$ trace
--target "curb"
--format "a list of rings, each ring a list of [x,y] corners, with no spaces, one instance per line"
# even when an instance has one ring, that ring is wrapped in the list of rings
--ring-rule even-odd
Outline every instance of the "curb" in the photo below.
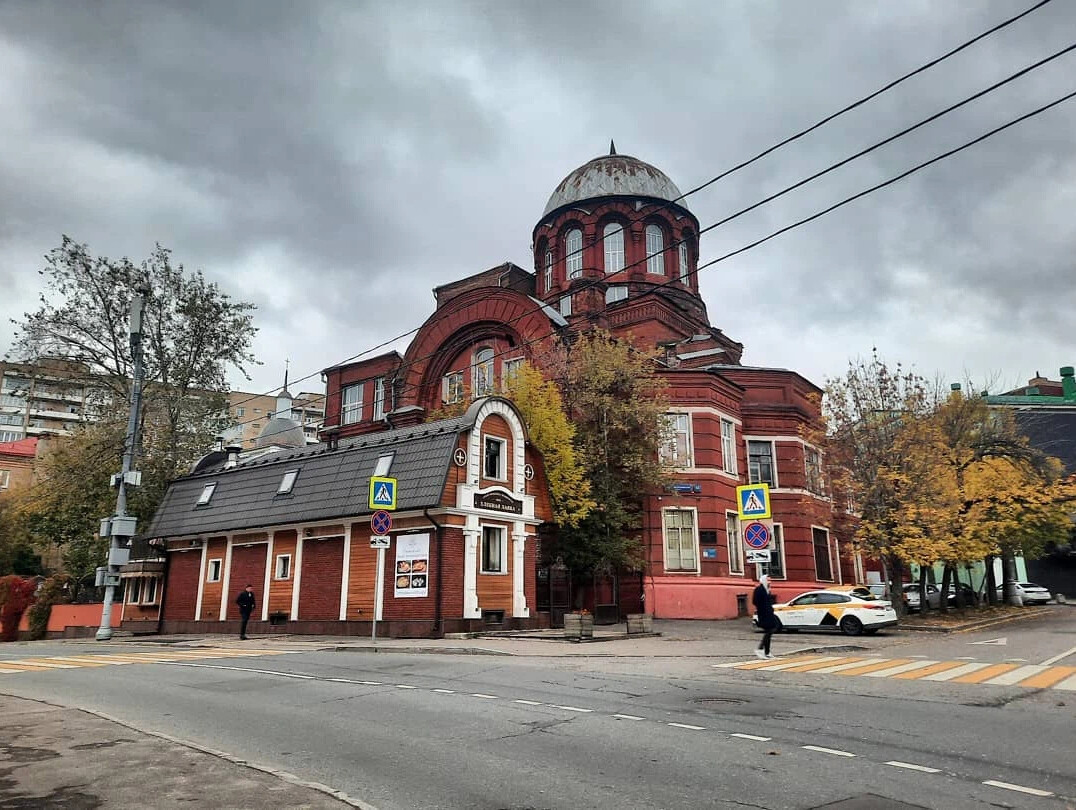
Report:
[[[350,652],[381,653],[432,654],[511,656],[516,655],[510,652],[478,647],[383,647],[371,645],[334,645],[317,648],[317,651]]]
[[[1049,608],[1040,607],[1036,608],[1028,608],[1026,612],[988,619],[947,627],[905,624],[901,625],[901,629],[917,632],[938,633],[944,634],[968,632],[1008,623],[1042,616],[1049,612]]]

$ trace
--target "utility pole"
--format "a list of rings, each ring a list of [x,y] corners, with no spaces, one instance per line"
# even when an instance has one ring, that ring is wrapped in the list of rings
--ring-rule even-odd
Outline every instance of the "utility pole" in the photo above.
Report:
[[[135,534],[136,518],[127,515],[127,486],[140,486],[141,472],[133,470],[136,453],[141,406],[143,369],[142,354],[142,318],[145,299],[149,292],[149,285],[142,284],[137,287],[131,302],[130,319],[130,344],[133,366],[133,375],[127,428],[121,472],[112,476],[112,483],[117,489],[115,515],[101,520],[101,536],[110,538],[107,566],[97,569],[97,586],[106,585],[100,626],[95,637],[97,641],[106,641],[112,638],[111,617],[115,589],[120,580],[119,569],[129,560],[131,540]]]

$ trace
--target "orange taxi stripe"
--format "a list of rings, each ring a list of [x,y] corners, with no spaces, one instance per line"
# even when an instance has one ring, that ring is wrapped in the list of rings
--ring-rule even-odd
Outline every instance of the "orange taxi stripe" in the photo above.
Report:
[[[892,678],[913,680],[953,669],[964,665],[969,662],[963,661],[943,661],[910,671],[893,675]]]
[[[952,679],[950,683],[979,683],[998,676],[1017,668],[1018,664],[996,664]]]
[[[854,667],[838,671],[832,674],[839,675],[860,675],[880,670],[888,669],[912,662],[916,659],[906,659],[894,658],[872,663],[865,664],[864,666]]]
[[[1052,686],[1057,683],[1076,673],[1076,667],[1062,666],[1054,667],[1022,681],[1017,685],[1024,687],[1037,688],[1046,688]]]

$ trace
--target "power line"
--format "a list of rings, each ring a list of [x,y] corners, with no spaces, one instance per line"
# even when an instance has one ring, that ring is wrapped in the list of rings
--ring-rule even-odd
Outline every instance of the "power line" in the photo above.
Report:
[[[863,105],[891,89],[939,64],[973,45],[1049,4],[1053,0],[1041,0],[1033,6],[997,24],[985,31],[894,80],[865,96],[826,116],[810,126],[788,137],[748,159],[724,171],[673,200],[663,202],[656,210],[663,210],[685,198],[754,163],[786,145],[798,140],[839,117]],[[331,365],[344,365],[386,347],[417,332],[420,325]],[[237,406],[261,396],[272,396],[275,389],[264,394],[257,394],[233,404]],[[316,371],[293,381],[298,384],[319,375],[322,371]],[[583,252],[584,247],[565,256],[565,262],[569,256]],[[635,225],[642,218],[628,221]],[[669,248],[675,247],[685,240],[681,240]]]

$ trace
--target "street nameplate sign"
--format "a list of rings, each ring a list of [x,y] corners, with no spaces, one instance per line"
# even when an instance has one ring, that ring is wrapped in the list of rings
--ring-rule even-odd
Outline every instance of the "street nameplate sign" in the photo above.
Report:
[[[395,510],[397,501],[397,478],[372,476],[370,480],[369,509]]]
[[[746,552],[746,561],[750,564],[768,564],[771,560],[771,551],[768,549],[756,550],[758,549],[751,549]]]
[[[771,508],[768,484],[762,483],[737,486],[737,500],[738,512],[741,519],[766,519],[771,517]]]
[[[391,543],[391,537],[386,535],[372,535],[370,539],[370,548],[389,548]]]

